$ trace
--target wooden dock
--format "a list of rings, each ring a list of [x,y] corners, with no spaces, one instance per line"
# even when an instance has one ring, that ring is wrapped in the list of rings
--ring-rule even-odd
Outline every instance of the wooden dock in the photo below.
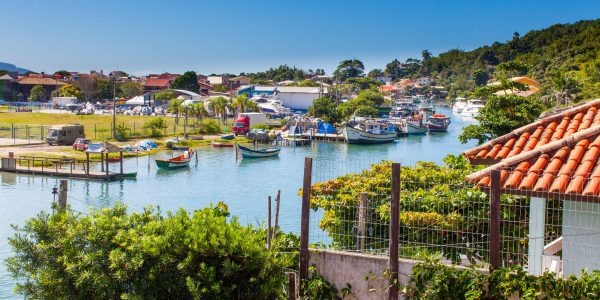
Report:
[[[56,177],[79,178],[83,179],[104,180],[116,180],[122,178],[122,174],[118,173],[111,172],[105,173],[107,172],[91,171],[88,173],[81,169],[50,168],[35,167],[21,166],[17,165],[14,169],[8,168],[10,169],[0,168],[0,171],[4,172],[21,174],[34,175],[38,175]]]

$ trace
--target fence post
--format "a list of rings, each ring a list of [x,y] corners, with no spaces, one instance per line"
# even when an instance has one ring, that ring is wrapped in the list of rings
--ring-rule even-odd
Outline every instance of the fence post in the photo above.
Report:
[[[398,274],[399,270],[398,252],[399,244],[399,222],[400,188],[400,172],[401,168],[399,163],[392,163],[391,203],[390,232],[389,238],[390,242],[389,257],[390,280],[389,299],[394,300],[398,299],[398,283],[399,278]]]
[[[276,238],[278,229],[279,221],[280,202],[280,195],[281,191],[279,190],[278,189],[277,195],[275,199],[276,203],[275,214],[275,218],[273,230],[272,236],[273,234],[273,238]]]
[[[60,182],[59,194],[58,199],[58,203],[59,207],[63,212],[66,208],[67,202],[67,190],[68,192],[67,184],[67,180],[63,179]]]
[[[272,216],[271,207],[271,196],[268,196],[268,220],[267,239],[267,249],[271,250],[271,235],[272,229],[271,214]]]
[[[296,298],[296,292],[295,284],[296,286],[295,274],[292,272],[288,272],[288,300],[295,300]]]
[[[97,139],[97,125],[98,124],[94,123],[94,139]]]
[[[16,135],[14,125],[14,123],[11,123],[11,128],[13,141],[13,145],[16,144]]]
[[[490,272],[497,269],[501,266],[500,245],[500,194],[501,196],[500,188],[501,182],[500,184],[501,170],[492,170],[490,175],[491,179],[490,190],[490,219],[489,232],[490,236],[489,243],[489,252]]]
[[[357,246],[357,250],[364,251],[365,246],[366,232],[367,213],[368,203],[368,195],[365,191],[360,194],[360,204],[358,212],[358,225]]]
[[[300,297],[304,297],[304,292],[302,288],[302,284],[303,280],[308,279],[309,255],[308,249],[309,235],[310,200],[310,196],[312,173],[312,158],[308,157],[305,157],[304,166],[303,188],[302,193],[301,229],[300,240],[300,252],[299,281],[300,279],[299,291]]]
[[[43,125],[40,125],[40,140],[43,141],[44,141],[44,136]]]
[[[30,143],[30,138],[29,127],[26,123],[25,128],[26,126],[26,133],[28,144]]]

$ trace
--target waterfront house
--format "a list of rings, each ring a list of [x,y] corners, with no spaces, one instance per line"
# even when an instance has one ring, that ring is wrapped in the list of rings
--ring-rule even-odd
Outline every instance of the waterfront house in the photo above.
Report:
[[[51,99],[51,95],[52,91],[60,89],[63,86],[68,84],[55,78],[52,78],[43,74],[31,74],[18,79],[18,93],[22,94],[23,98],[20,100],[25,100],[29,97],[31,89],[36,85],[40,85],[44,88],[45,92],[45,96],[40,101],[47,101]]]
[[[527,243],[528,269],[531,274],[540,274],[546,270],[552,270],[566,275],[579,273],[584,267],[591,271],[600,269],[600,182],[600,98],[544,117],[535,122],[462,153],[474,164],[485,164],[490,166],[467,177],[469,181],[484,189],[490,188],[490,173],[495,170],[500,171],[500,188],[502,193],[530,197],[529,216],[516,220],[529,226],[529,235]],[[559,223],[557,227],[550,226],[557,218]],[[553,210],[554,219],[547,220]]]

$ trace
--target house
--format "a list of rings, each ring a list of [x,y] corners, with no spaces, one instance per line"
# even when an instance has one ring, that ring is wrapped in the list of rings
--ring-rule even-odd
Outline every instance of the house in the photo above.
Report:
[[[200,74],[197,74],[197,78],[199,82],[202,82],[207,83],[208,79],[208,76]]]
[[[11,101],[15,101],[19,100],[17,96],[18,92],[18,88],[19,86],[18,82],[14,77],[9,74],[5,74],[0,77],[0,91],[3,91],[0,94],[0,100]]]
[[[204,81],[197,80],[200,87],[200,95],[205,96],[211,95],[210,94],[213,89],[213,86],[212,86]]]
[[[228,75],[216,75],[214,76],[208,76],[206,81],[214,87],[216,85],[228,85],[229,83],[229,79]]]
[[[276,98],[283,101],[283,106],[295,110],[307,110],[312,104],[314,100],[318,98],[327,93],[327,88],[315,87],[307,87],[285,86],[281,86],[276,88]]]
[[[49,77],[43,74],[32,74],[23,77],[18,80],[18,91],[24,98],[20,100],[25,100],[29,97],[31,89],[36,85],[40,85],[44,88],[45,92],[45,96],[40,101],[47,101],[51,99],[51,95],[52,91],[60,89],[63,86],[68,84],[57,79]]]
[[[474,164],[486,164],[491,166],[467,176],[467,180],[483,189],[490,188],[492,172],[500,172],[500,187],[501,193],[530,197],[529,215],[517,221],[526,223],[529,228],[528,237],[526,241],[529,273],[538,275],[549,269],[565,275],[578,274],[586,267],[589,271],[600,269],[600,195],[600,98],[542,118],[535,122],[462,153]]]
[[[422,86],[429,86],[433,84],[433,80],[429,76],[425,76],[423,77],[418,78],[414,81],[418,84]]]
[[[376,79],[376,81],[380,82],[382,84],[387,85],[387,84],[392,82],[392,77],[386,76],[378,76]]]
[[[230,80],[233,88],[237,88],[243,85],[247,85],[251,84],[251,80],[249,77],[245,76],[240,76],[232,78]]]
[[[172,83],[172,80],[167,78],[156,78],[152,77],[154,78],[148,78],[144,84],[144,91],[147,92],[161,90],[169,89]]]
[[[519,77],[513,77],[508,80],[519,83],[524,84],[528,89],[524,91],[512,90],[502,90],[495,93],[497,95],[506,95],[513,94],[518,95],[523,97],[527,97],[538,92],[540,83],[531,78],[524,76]],[[500,85],[500,82],[493,82],[488,84],[488,86]]]

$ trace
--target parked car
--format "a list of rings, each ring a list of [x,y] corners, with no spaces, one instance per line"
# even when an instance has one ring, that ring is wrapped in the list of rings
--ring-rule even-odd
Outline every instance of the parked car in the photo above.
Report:
[[[73,148],[74,150],[83,151],[87,150],[90,141],[89,139],[81,138],[77,138],[73,144]]]

